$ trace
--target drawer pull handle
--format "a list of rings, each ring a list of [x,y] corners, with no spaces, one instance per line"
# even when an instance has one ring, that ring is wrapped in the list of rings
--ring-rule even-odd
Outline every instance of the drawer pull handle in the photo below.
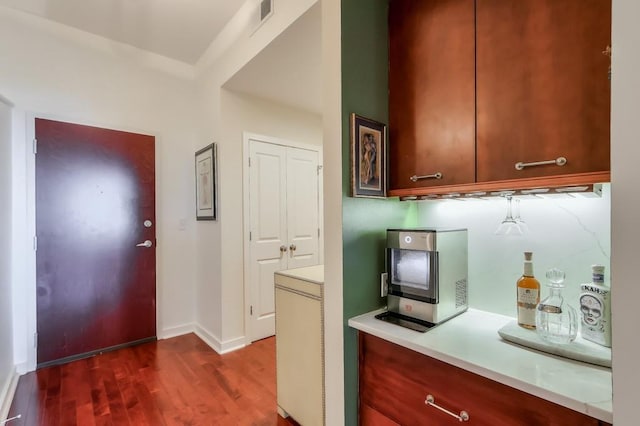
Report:
[[[420,176],[414,175],[409,178],[413,182],[417,182],[418,180],[425,179],[442,179],[443,175],[441,172],[438,172],[430,175],[427,175]]]
[[[461,411],[459,415],[444,408],[436,404],[433,396],[429,394],[426,398],[425,404],[433,407],[457,419],[459,422],[468,421],[470,417],[466,411]]]
[[[531,167],[545,165],[550,165],[554,164],[558,166],[563,166],[567,163],[567,159],[564,157],[558,157],[557,159],[551,160],[540,161],[527,163],[519,162],[515,164],[515,170],[522,170],[527,167]]]

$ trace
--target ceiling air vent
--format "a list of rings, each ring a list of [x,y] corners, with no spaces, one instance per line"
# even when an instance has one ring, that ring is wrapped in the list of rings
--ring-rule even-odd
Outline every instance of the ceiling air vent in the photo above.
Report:
[[[251,37],[273,14],[273,4],[274,0],[257,0],[254,4],[259,6],[254,9],[252,20],[253,24],[253,28],[251,32]]]
[[[271,16],[273,12],[273,0],[261,0],[260,3],[260,23],[264,22],[267,18]]]

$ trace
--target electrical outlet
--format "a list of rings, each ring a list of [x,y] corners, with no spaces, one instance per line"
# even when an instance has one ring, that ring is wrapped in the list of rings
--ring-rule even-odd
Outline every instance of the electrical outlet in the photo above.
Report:
[[[388,286],[387,279],[388,275],[386,272],[381,274],[380,281],[380,291],[381,289],[380,297],[386,297],[388,294]]]

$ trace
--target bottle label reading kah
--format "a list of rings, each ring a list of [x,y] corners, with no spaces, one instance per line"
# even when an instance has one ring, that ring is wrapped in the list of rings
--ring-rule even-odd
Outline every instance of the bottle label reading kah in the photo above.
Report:
[[[600,286],[585,284],[582,285],[582,290],[588,292],[590,292],[602,295],[608,295],[609,291],[609,290]]]

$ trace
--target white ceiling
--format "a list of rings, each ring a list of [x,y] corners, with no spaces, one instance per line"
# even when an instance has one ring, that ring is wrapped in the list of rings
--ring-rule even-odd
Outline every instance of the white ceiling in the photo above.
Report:
[[[225,25],[247,0],[0,0],[0,5],[32,14],[69,26],[189,64],[195,65]],[[227,82],[225,88],[319,114],[322,108],[321,77],[321,8],[318,2],[304,14]],[[275,4],[274,15],[278,11]]]
[[[245,0],[0,0],[0,6],[5,6],[35,15],[149,51],[193,65],[195,64],[224,26],[243,4]]]
[[[313,6],[231,78],[224,86],[227,89],[249,94],[304,110],[319,114],[322,112],[322,80],[321,57],[321,9],[319,1]]]

